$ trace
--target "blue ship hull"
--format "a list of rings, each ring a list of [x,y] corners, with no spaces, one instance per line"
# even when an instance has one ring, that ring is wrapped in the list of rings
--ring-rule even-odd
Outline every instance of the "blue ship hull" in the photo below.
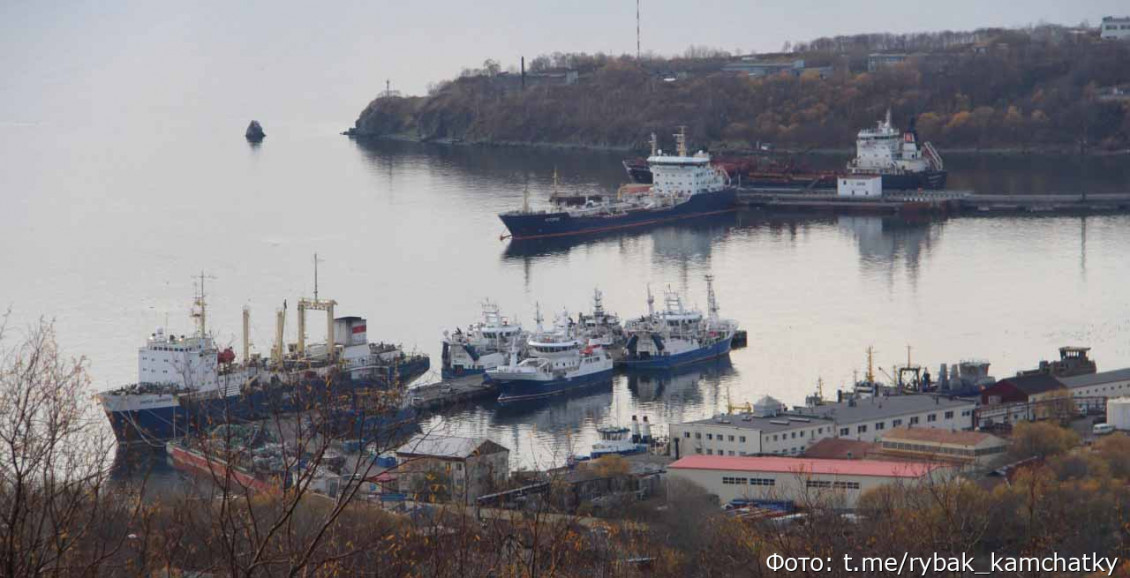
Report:
[[[658,224],[694,217],[723,213],[736,210],[736,191],[732,187],[717,191],[698,193],[685,202],[673,207],[658,209],[633,211],[622,215],[610,216],[575,217],[564,211],[544,213],[504,213],[499,216],[510,232],[512,238],[516,240],[558,237],[604,232]]]
[[[673,355],[665,354],[644,357],[635,355],[630,352],[619,362],[620,366],[627,370],[666,370],[698,362],[726,356],[730,353],[732,338],[719,341],[709,346]]]
[[[319,379],[307,380],[298,385],[276,384],[250,388],[238,395],[222,398],[214,397],[190,399],[183,396],[180,404],[130,411],[106,412],[118,443],[144,443],[156,446],[168,441],[224,423],[236,423],[264,419],[276,415],[296,413],[359,392],[388,388],[392,374],[391,369],[388,374],[378,379],[354,380],[345,379],[337,381],[328,386]],[[399,383],[406,383],[426,372],[430,364],[425,356],[398,365]],[[399,419],[396,411],[387,415],[369,416],[367,420]]]
[[[500,390],[498,401],[502,403],[511,403],[541,399],[571,392],[590,386],[610,382],[614,371],[610,369],[576,378],[566,378],[547,381],[498,381]]]
[[[471,375],[481,375],[485,374],[485,368],[471,368],[469,369],[460,367],[458,368],[452,368],[444,367],[441,371],[441,375],[442,379],[451,379]]]

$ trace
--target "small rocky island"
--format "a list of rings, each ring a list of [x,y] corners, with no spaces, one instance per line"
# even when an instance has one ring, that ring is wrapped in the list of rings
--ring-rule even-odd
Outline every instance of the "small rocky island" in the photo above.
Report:
[[[252,120],[245,132],[245,137],[249,142],[256,143],[260,143],[266,136],[260,123],[256,120]]]

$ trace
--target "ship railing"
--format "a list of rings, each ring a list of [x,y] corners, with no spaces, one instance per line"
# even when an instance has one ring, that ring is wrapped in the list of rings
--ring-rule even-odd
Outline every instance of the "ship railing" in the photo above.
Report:
[[[944,164],[940,155],[934,147],[931,142],[925,142],[923,145],[923,150],[925,151],[928,162],[934,170],[940,171],[944,169]]]

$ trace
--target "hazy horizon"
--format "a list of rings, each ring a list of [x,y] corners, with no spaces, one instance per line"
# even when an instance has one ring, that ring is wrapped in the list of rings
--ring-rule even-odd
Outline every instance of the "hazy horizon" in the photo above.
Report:
[[[269,128],[272,121],[332,122],[345,128],[390,79],[393,88],[407,94],[423,94],[429,85],[450,78],[491,58],[508,67],[540,54],[567,52],[635,54],[635,1],[538,3],[497,0],[483,3],[433,3],[426,5],[339,3],[312,9],[300,3],[154,5],[131,1],[106,6],[88,2],[49,4],[18,1],[0,5],[0,124],[90,121],[125,115],[132,121],[221,109],[235,118],[262,118]],[[1127,12],[1123,3],[1104,0],[1068,3],[1039,0],[1017,10],[1006,3],[963,0],[938,5],[887,1],[833,5],[811,0],[746,4],[710,1],[694,6],[668,1],[644,0],[641,4],[642,50],[667,56],[682,53],[689,45],[708,46],[736,52],[768,52],[780,50],[784,43],[857,33],[965,30],[987,27],[1018,27],[1044,22],[1071,26],[1087,20],[1093,26],[1105,15]]]

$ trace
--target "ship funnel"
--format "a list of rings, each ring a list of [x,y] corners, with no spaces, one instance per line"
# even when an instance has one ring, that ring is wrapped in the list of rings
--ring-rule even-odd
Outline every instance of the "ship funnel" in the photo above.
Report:
[[[637,420],[637,416],[633,415],[632,417],[631,430],[631,438],[633,443],[640,443],[640,428],[639,423]]]
[[[649,421],[647,416],[644,415],[641,427],[641,438],[640,443],[650,444],[651,440],[651,429]]]

